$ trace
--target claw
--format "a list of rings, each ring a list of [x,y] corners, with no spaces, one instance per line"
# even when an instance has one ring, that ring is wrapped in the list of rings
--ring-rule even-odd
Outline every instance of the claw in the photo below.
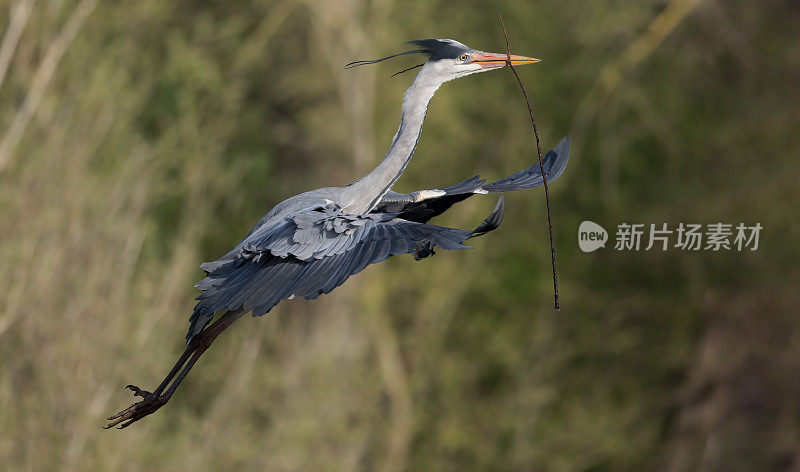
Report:
[[[139,419],[133,419],[117,426],[116,429],[123,429],[129,426]]]
[[[144,398],[152,393],[150,392],[142,389],[137,386],[129,384],[125,388],[133,391],[134,392],[134,396],[138,396]]]
[[[159,396],[133,385],[129,385],[125,388],[132,390],[135,396],[139,396],[143,398],[141,401],[137,402],[125,409],[112,416],[108,417],[109,423],[102,428],[106,429],[110,429],[115,426],[118,429],[123,429],[129,426],[135,422],[155,412],[168,401],[168,397]]]

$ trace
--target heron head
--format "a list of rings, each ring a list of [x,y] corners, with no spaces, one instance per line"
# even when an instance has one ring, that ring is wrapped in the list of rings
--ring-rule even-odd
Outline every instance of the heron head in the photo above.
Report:
[[[530,57],[514,55],[509,56],[504,53],[493,53],[476,50],[452,39],[426,39],[407,42],[419,48],[375,60],[351,62],[344,67],[349,68],[380,62],[398,56],[410,54],[422,54],[428,56],[428,60],[424,63],[399,72],[398,74],[418,67],[424,67],[425,73],[443,82],[477,73],[506,67],[509,58],[512,65],[517,66],[540,62],[540,59]]]
[[[420,52],[430,57],[424,66],[444,81],[451,80],[476,73],[502,68],[506,66],[509,59],[512,65],[517,66],[538,63],[541,59],[516,55],[509,56],[505,53],[494,53],[475,50],[457,41],[450,39],[427,39],[408,42],[421,47]]]

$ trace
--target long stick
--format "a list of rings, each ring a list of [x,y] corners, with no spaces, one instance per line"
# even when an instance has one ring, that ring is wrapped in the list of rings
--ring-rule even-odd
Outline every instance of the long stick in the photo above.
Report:
[[[547,214],[551,253],[552,266],[554,290],[554,309],[560,309],[558,287],[556,260],[556,254],[554,244],[554,236],[551,218],[551,208],[549,190],[546,175],[543,168],[542,159],[542,155],[538,130],[536,125],[532,108],[525,89],[521,80],[511,62],[511,56],[508,35],[501,14],[500,19],[504,34],[507,52],[507,58],[506,62],[510,69],[513,73],[520,87],[528,109],[536,141],[540,171],[542,175],[546,198]]]

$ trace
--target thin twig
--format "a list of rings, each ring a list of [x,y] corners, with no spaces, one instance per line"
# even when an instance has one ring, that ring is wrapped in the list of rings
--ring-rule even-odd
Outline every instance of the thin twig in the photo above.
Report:
[[[504,34],[507,52],[507,57],[506,62],[510,69],[513,73],[520,87],[528,109],[536,141],[540,171],[542,175],[545,192],[548,224],[550,242],[552,266],[554,290],[554,309],[560,309],[558,287],[556,257],[553,228],[551,218],[551,208],[549,190],[546,175],[543,168],[542,155],[538,130],[536,125],[532,108],[525,89],[521,80],[511,62],[510,46],[507,32],[501,14],[500,19]]]

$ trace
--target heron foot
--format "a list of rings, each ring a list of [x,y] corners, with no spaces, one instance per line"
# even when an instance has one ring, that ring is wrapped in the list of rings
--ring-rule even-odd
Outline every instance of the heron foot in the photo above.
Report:
[[[109,429],[113,427],[120,429],[126,428],[135,422],[153,413],[166,404],[169,399],[166,395],[157,395],[133,385],[127,385],[126,388],[132,390],[134,396],[138,396],[143,398],[142,400],[133,404],[129,407],[106,419],[110,421],[103,429]]]

